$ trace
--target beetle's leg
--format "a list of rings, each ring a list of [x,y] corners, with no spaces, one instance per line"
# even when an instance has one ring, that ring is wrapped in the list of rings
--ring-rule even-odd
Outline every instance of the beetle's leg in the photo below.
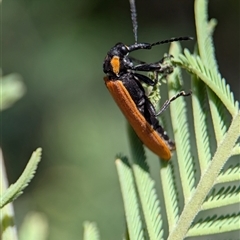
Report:
[[[193,93],[191,91],[188,93],[184,93],[186,92],[182,91],[180,92],[169,99],[170,100],[165,101],[165,102],[158,113],[155,115],[158,116],[169,107],[170,103],[178,98],[178,97],[182,96],[184,97],[189,96]]]
[[[157,82],[152,80],[148,77],[144,75],[136,73],[134,73],[135,80],[136,79],[140,81],[145,83],[150,86],[155,86]]]

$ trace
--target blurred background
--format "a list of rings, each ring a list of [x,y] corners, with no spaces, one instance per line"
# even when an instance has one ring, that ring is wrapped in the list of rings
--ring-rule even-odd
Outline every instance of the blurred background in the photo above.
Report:
[[[22,76],[27,91],[23,98],[13,106],[2,113],[1,144],[5,160],[9,182],[13,184],[22,172],[32,152],[38,147],[43,147],[43,157],[35,177],[23,195],[15,202],[16,222],[19,227],[26,214],[32,210],[44,213],[49,221],[49,240],[78,239],[82,234],[82,225],[85,220],[95,221],[99,228],[102,239],[121,239],[125,229],[123,205],[114,160],[117,153],[129,154],[125,120],[104,85],[102,67],[103,60],[108,50],[119,41],[130,45],[134,40],[128,0],[121,1],[75,0],[65,1],[9,0],[2,3],[2,34],[1,38],[3,75],[18,73]],[[195,36],[194,23],[193,1],[163,1],[157,0],[143,1],[137,0],[138,26],[138,42],[153,42],[179,36]],[[221,74],[225,77],[236,97],[239,101],[240,90],[239,85],[239,24],[239,0],[219,1],[210,0],[209,15],[217,19],[218,23],[214,36],[216,47],[216,54]],[[135,56],[146,61],[158,61],[168,49],[169,45],[162,45],[151,51],[139,51]],[[148,156],[157,164],[158,158],[147,151]],[[195,42],[182,44],[192,50]]]

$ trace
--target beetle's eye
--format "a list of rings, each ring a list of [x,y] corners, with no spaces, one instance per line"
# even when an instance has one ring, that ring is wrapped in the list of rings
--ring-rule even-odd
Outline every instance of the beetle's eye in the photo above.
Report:
[[[121,46],[121,51],[124,55],[128,54],[128,48],[124,45]]]

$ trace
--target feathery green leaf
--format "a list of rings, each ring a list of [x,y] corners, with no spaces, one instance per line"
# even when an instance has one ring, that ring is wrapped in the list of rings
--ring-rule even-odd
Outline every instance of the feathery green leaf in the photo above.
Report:
[[[240,214],[238,213],[239,214],[235,214],[217,217],[218,216],[209,217],[203,220],[202,219],[195,223],[193,225],[189,230],[186,237],[203,236],[214,234],[218,234],[232,231],[237,230],[239,230]]]
[[[32,155],[27,165],[22,174],[17,181],[17,182],[11,185],[10,186],[3,194],[0,198],[0,209],[8,203],[13,201],[19,196],[23,193],[24,188],[26,188],[29,182],[30,182],[34,175],[37,168],[38,163],[40,162],[41,156],[41,152],[42,152],[41,148],[38,148]]]
[[[214,130],[217,144],[218,146],[219,144],[227,130],[225,114],[224,107],[222,103],[216,95],[208,88],[207,91],[209,98],[209,104],[211,112]]]
[[[204,171],[207,167],[210,161],[211,157],[210,143],[209,134],[207,127],[208,126],[207,119],[207,115],[208,113],[206,103],[207,105],[207,99],[206,87],[201,81],[197,79],[193,76],[192,79],[192,89],[193,93],[192,98],[193,116],[194,120],[194,125],[196,141],[198,154],[198,159],[200,166],[201,172],[205,172]]]
[[[205,201],[202,206],[202,210],[211,209],[225,206],[238,203],[240,198],[240,187],[238,186],[232,185],[234,186],[223,187],[219,190],[216,193],[216,189],[213,189],[211,193],[211,194],[208,195],[206,200]]]
[[[206,0],[195,0],[195,20],[197,36],[198,46],[199,51],[201,58],[204,62],[205,66],[207,66],[216,74],[218,71],[217,63],[215,57],[215,52],[213,44],[212,35],[216,23],[213,19],[209,25],[207,10],[207,5],[208,1]]]
[[[212,160],[209,164],[208,168],[204,171],[193,195],[185,205],[182,213],[177,224],[173,230],[170,234],[168,240],[177,239],[182,239],[186,236],[188,229],[190,226],[192,221],[196,215],[201,209],[202,204],[206,197],[209,192],[215,183],[215,181],[219,173],[231,154],[232,149],[239,136],[238,130],[240,119],[240,112],[233,120],[231,125],[228,131],[225,135],[219,147],[215,153]]]
[[[177,189],[177,183],[178,179],[176,177],[176,173],[179,168],[177,164],[173,164],[173,162],[168,162],[168,163],[161,161],[160,164],[161,165],[160,170],[160,176],[163,187],[162,186],[164,197],[164,201],[168,222],[169,232],[171,232],[174,226],[178,220],[180,211],[179,200],[179,189]],[[184,111],[185,113],[185,103],[181,101],[179,110],[177,105],[172,104],[170,108],[171,112],[173,128],[174,128],[176,144],[178,145],[179,138],[182,136],[184,143],[182,148],[177,151],[177,155],[182,154],[182,158],[185,158],[185,162],[191,162],[191,159],[188,158],[189,156],[188,134],[186,126],[185,116]],[[168,78],[168,83],[170,91],[171,96],[175,95],[180,89],[182,82],[181,76],[179,68],[176,68],[174,72]],[[170,55],[177,56],[181,50],[179,44],[173,43],[172,42],[171,46]],[[180,122],[181,127],[177,123],[177,117],[179,117],[179,112],[184,112]],[[188,195],[191,190],[191,186],[187,184],[187,188],[185,190],[185,196]],[[183,181],[187,182],[187,175],[185,175]],[[185,163],[184,165],[183,169],[185,167]]]
[[[177,221],[178,221],[180,209],[179,204],[178,194],[178,190],[176,186],[176,182],[177,180],[175,174],[175,170],[172,163],[171,162],[167,164],[167,163],[161,161],[160,164],[161,164],[160,173],[161,180],[163,187],[162,186],[164,196],[164,200],[165,208],[167,214],[167,218],[168,222],[169,232],[171,232]]]
[[[211,71],[215,76],[219,75],[218,70],[217,62],[215,56],[215,50],[213,44],[212,34],[216,24],[215,19],[208,22],[207,9],[207,0],[195,0],[195,9],[196,29],[198,38],[198,47],[200,56],[204,63]],[[217,144],[218,145],[226,131],[226,127],[224,124],[224,115],[220,113],[223,111],[223,105],[220,101],[210,89],[208,89],[208,95],[209,99],[210,109],[212,116],[213,124],[215,132]],[[205,30],[208,29],[208,31]],[[214,82],[214,77],[213,80]]]
[[[1,77],[3,76],[0,76],[1,95],[1,99],[0,110],[3,110],[8,108],[11,106],[18,100],[23,96],[26,91],[25,85],[23,83],[22,78],[19,74],[13,73],[8,75]],[[0,69],[0,73],[1,75],[1,70]]]
[[[131,240],[135,240],[145,239],[144,237],[143,226],[138,198],[134,181],[134,179],[131,167],[126,157],[122,157],[116,160],[116,165],[120,182],[121,190],[122,192],[125,211],[126,216],[126,220],[128,229],[128,233]]]
[[[15,224],[14,223],[14,210],[13,205],[14,204],[10,203],[1,208],[0,211],[0,233],[1,239],[6,240],[6,239],[17,240],[18,238],[17,233],[17,229]],[[2,193],[7,190],[8,185],[8,181],[6,172],[5,167],[3,156],[1,149],[0,150],[0,193]],[[0,201],[0,203],[1,205],[2,203]],[[2,201],[1,199],[0,200],[1,201]]]
[[[47,219],[45,215],[37,212],[31,212],[27,214],[27,215],[24,219],[24,221],[19,231],[20,240],[44,240],[48,239],[48,232],[49,228]]]
[[[189,51],[185,49],[184,51],[184,55],[182,54],[172,60],[175,64],[180,66],[185,69],[189,72],[197,76],[204,82],[206,83],[211,90],[215,93],[225,106],[228,110],[232,116],[236,115],[239,109],[239,103],[234,101],[234,98],[232,92],[230,92],[229,86],[226,82],[224,78],[221,78],[220,74],[216,74],[206,67],[200,57],[192,55]]]
[[[141,142],[131,127],[129,125],[129,131],[130,147],[131,145],[133,163],[132,167],[139,196],[142,207],[145,220],[148,232],[150,239],[159,239],[159,240],[163,239],[163,235],[162,220],[160,208],[160,202],[157,195],[155,187],[155,183],[151,176],[150,177],[149,167],[146,161],[144,150]]]
[[[84,221],[84,231],[83,240],[100,240],[100,237],[98,229],[95,223],[94,222],[90,222],[86,221],[85,223]]]
[[[240,165],[238,161],[236,164],[237,165],[231,165],[223,172],[221,172],[217,178],[215,183],[217,184],[218,183],[225,183],[229,182],[238,181],[240,180]]]
[[[189,129],[187,117],[187,107],[185,102],[186,98],[180,97],[175,101],[171,103],[170,108],[171,117],[174,135],[174,137],[176,144],[176,154],[178,158],[178,166],[180,174],[181,181],[183,189],[184,200],[188,199],[191,195],[194,189],[195,182],[194,171],[194,165],[190,149],[190,142]],[[181,81],[181,73],[179,68],[176,68],[173,74],[170,75],[168,79],[169,94],[169,98],[170,98],[177,94],[182,90]],[[180,46],[176,43],[171,45],[170,54],[176,56],[180,53]],[[192,98],[189,96],[189,100]]]

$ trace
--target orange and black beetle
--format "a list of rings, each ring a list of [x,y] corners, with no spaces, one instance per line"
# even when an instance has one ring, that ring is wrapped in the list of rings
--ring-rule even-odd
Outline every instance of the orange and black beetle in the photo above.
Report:
[[[167,108],[171,101],[175,100],[178,96],[187,96],[192,93],[181,92],[169,100],[166,101],[158,114],[147,96],[141,82],[143,82],[148,85],[153,86],[157,83],[157,79],[154,81],[144,75],[138,73],[135,71],[140,71],[160,73],[169,73],[173,70],[162,64],[162,60],[158,62],[149,64],[139,61],[141,63],[134,65],[132,58],[128,56],[130,52],[141,49],[151,49],[153,46],[174,41],[189,40],[192,38],[186,37],[180,37],[158,42],[152,44],[146,43],[137,43],[127,46],[122,43],[118,43],[108,52],[103,64],[103,70],[106,75],[104,79],[106,85],[112,96],[121,110],[136,133],[143,143],[153,152],[161,158],[168,161],[171,157],[171,151],[175,149],[175,143],[169,138],[167,134],[159,123],[157,116]]]

